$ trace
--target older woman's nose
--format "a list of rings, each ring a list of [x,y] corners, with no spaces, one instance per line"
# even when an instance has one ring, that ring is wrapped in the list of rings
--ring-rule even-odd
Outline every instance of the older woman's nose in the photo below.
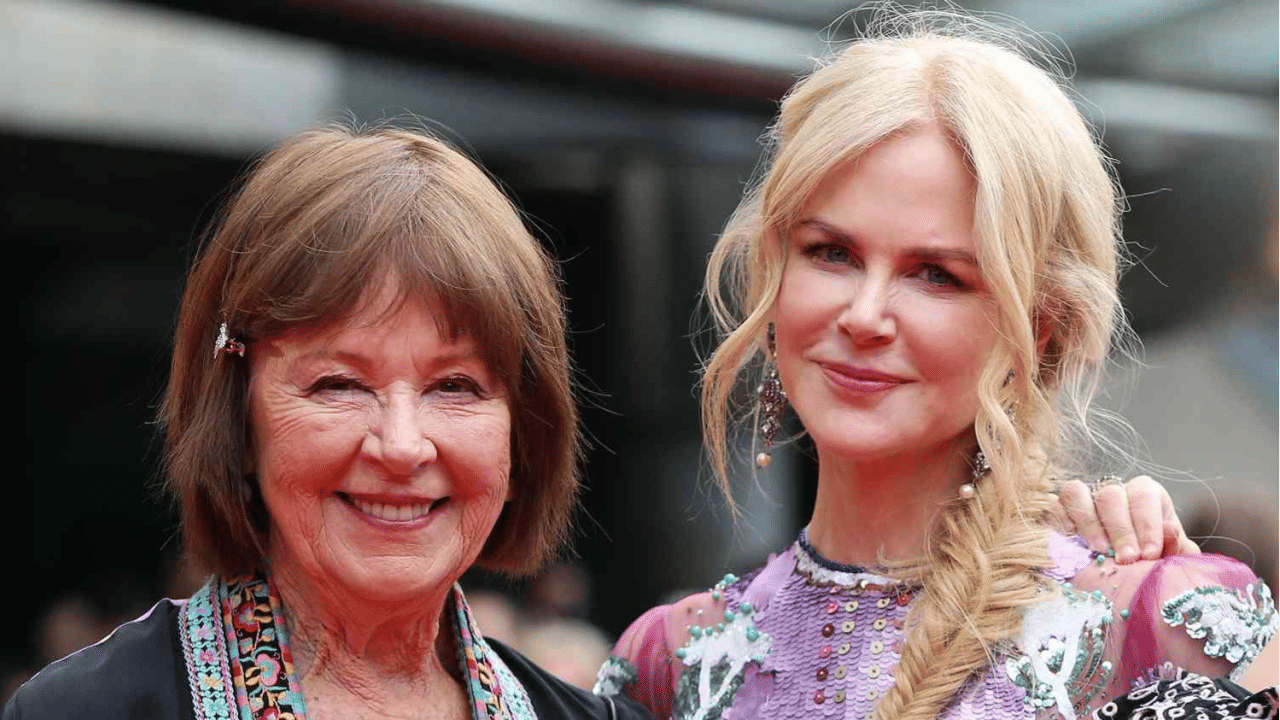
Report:
[[[890,280],[865,276],[850,288],[847,302],[837,319],[838,326],[857,344],[882,344],[890,342],[896,337],[897,324],[891,309],[891,294],[892,290]]]
[[[427,425],[416,402],[394,397],[384,407],[381,419],[371,437],[375,459],[393,475],[406,476],[415,473],[418,469],[436,458],[436,445],[428,438]]]

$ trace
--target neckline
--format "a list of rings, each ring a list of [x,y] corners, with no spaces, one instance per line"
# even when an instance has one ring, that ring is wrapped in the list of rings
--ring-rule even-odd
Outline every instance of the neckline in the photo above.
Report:
[[[840,563],[825,557],[813,547],[808,538],[808,526],[801,530],[795,544],[796,570],[812,584],[823,586],[838,586],[863,590],[878,590],[897,593],[919,587],[918,583],[907,582],[891,577],[887,568],[870,569],[862,566]]]
[[[809,540],[809,531],[806,525],[800,532],[797,542],[799,546],[810,559],[823,568],[834,572],[856,574],[875,574],[867,568],[859,565],[844,564],[828,559],[813,547]]]

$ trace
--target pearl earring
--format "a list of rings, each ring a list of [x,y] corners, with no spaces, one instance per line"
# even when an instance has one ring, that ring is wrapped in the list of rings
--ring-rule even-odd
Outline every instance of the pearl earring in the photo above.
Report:
[[[991,470],[990,464],[987,461],[983,452],[979,450],[976,454],[973,463],[972,478],[972,482],[966,483],[960,486],[958,495],[963,499],[968,500],[976,496],[976,481],[987,475]]]

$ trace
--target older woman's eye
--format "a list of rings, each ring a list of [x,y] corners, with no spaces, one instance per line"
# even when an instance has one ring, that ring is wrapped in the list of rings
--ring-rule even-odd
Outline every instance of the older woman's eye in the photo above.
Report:
[[[470,394],[478,396],[482,396],[483,392],[479,384],[469,377],[459,375],[446,378],[439,381],[434,385],[433,389],[446,394]]]
[[[336,375],[320,377],[312,385],[307,388],[306,392],[313,393],[325,391],[338,392],[358,391],[366,389],[365,385],[356,379],[346,376]]]

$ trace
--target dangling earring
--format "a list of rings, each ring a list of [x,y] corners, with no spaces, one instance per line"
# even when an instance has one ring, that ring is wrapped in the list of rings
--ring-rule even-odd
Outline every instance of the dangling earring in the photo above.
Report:
[[[976,494],[976,487],[975,483],[983,477],[990,473],[991,468],[983,453],[980,449],[976,454],[974,459],[972,471],[972,482],[963,484],[959,489],[959,496],[964,500],[972,499]]]
[[[756,455],[755,462],[758,467],[764,468],[770,465],[772,461],[771,449],[781,428],[781,417],[787,398],[779,379],[776,363],[775,326],[770,322],[767,329],[768,351],[769,355],[763,379],[757,390],[759,406],[758,417],[761,422],[759,429],[765,449]]]

